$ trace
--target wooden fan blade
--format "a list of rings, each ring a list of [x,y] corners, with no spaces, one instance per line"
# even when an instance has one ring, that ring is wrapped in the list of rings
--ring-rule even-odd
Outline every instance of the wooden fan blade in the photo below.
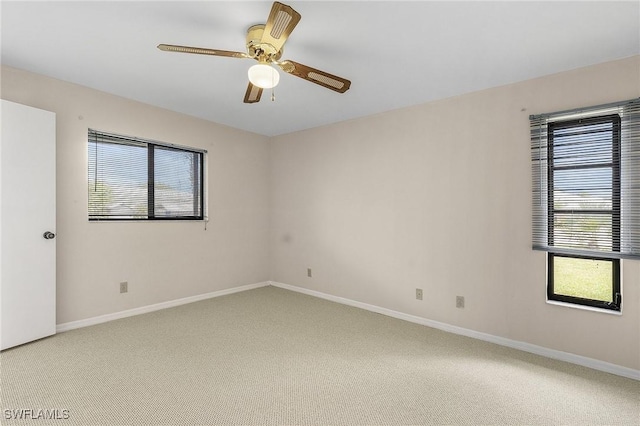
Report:
[[[173,45],[161,44],[157,46],[159,50],[174,52],[178,52],[196,54],[200,54],[209,55],[230,57],[241,58],[251,58],[248,54],[242,52],[238,52],[222,50],[217,50],[205,48],[183,46]]]
[[[350,88],[351,82],[348,80],[298,63],[290,60],[277,63],[283,70],[283,71],[340,93],[344,93]]]
[[[265,26],[263,34],[261,39],[261,43],[267,43],[273,46],[278,51],[280,50],[291,33],[300,20],[301,19],[301,15],[289,6],[278,2],[274,2],[269,16]]]
[[[244,101],[244,103],[255,103],[260,101],[261,96],[263,89],[259,87],[254,85],[250,82],[248,84],[247,90],[245,94]]]

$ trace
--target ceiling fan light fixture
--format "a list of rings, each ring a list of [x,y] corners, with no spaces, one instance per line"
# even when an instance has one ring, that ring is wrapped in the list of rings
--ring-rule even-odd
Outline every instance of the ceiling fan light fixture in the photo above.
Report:
[[[246,53],[242,52],[205,48],[163,44],[157,46],[161,51],[177,52],[225,57],[251,59],[259,62],[248,70],[249,83],[245,92],[244,103],[251,104],[259,102],[264,89],[271,89],[278,85],[280,77],[276,65],[284,72],[339,93],[344,93],[350,88],[351,82],[341,77],[289,60],[280,61],[283,51],[283,46],[300,20],[302,16],[290,6],[274,1],[266,23],[253,25],[248,28],[246,38]],[[274,91],[272,90],[270,99],[274,100]]]
[[[251,83],[256,86],[265,89],[269,89],[275,87],[279,82],[279,74],[276,69],[269,65],[265,64],[256,64],[249,68],[248,73],[248,77]]]

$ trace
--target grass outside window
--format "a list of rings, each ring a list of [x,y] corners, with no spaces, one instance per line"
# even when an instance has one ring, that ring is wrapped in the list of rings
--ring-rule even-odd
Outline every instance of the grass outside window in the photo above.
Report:
[[[548,253],[548,281],[547,292],[548,300],[579,304],[598,308],[621,311],[620,260],[616,259]]]
[[[612,261],[608,260],[600,260],[554,256],[554,290],[555,294],[608,302],[613,302],[612,286],[613,274],[613,268]]]

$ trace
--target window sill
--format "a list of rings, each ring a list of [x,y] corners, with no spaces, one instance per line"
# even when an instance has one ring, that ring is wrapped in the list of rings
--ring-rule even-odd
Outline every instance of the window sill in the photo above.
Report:
[[[560,306],[565,307],[576,309],[589,311],[606,314],[618,316],[622,316],[622,310],[618,311],[593,307],[563,302],[552,300],[547,300],[546,303],[552,305]]]

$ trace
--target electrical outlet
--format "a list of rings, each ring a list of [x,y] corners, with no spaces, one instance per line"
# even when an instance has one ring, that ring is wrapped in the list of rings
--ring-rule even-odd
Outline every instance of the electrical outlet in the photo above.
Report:
[[[120,285],[120,293],[127,293],[128,291],[128,282],[121,282]]]
[[[465,300],[463,296],[456,296],[456,308],[464,308],[465,304]]]
[[[307,268],[307,276],[311,278],[312,276],[312,270],[311,268]]]
[[[419,300],[423,300],[423,290],[419,288],[416,288],[416,299]]]

